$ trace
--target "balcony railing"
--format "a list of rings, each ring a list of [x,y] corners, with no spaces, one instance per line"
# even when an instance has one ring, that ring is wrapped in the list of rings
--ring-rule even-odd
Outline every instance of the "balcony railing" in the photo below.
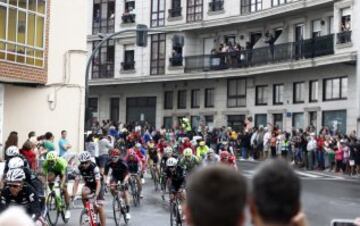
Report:
[[[110,78],[113,78],[114,76],[114,64],[112,63],[105,63],[103,64],[98,65],[100,64],[93,65],[92,70],[92,79]]]
[[[177,8],[173,8],[168,10],[169,16],[170,17],[179,17],[181,16],[182,8],[183,7],[179,7]]]
[[[135,21],[136,15],[132,13],[128,14],[123,14],[122,18],[122,22],[125,24],[131,23],[135,23]]]
[[[209,11],[219,11],[223,10],[224,5],[224,1],[222,0],[214,0],[210,2],[209,3]]]
[[[135,62],[133,61],[129,61],[127,62],[123,62],[121,63],[122,67],[123,70],[125,71],[130,70],[134,70],[135,68]]]
[[[343,31],[345,32],[338,33],[337,36],[337,44],[339,44],[350,43],[351,41],[351,39],[352,31]]]
[[[113,19],[100,19],[94,18],[93,21],[93,34],[104,33],[113,33],[114,31],[115,24],[115,20]]]
[[[183,57],[181,56],[179,57],[175,57],[169,58],[170,64],[170,65],[174,67],[179,66],[183,66]]]
[[[220,70],[231,68],[240,68],[257,66],[275,63],[285,62],[317,57],[326,55],[330,55],[334,53],[334,35],[328,35],[312,39],[305,40],[298,42],[294,42],[275,45],[260,48],[238,51],[205,55],[185,57],[185,72]]]

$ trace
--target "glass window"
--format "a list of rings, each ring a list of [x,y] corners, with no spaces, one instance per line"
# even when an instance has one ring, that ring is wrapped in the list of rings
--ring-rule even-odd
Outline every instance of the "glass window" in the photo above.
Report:
[[[256,114],[255,117],[255,125],[258,129],[260,126],[265,127],[267,126],[267,114]]]
[[[347,95],[348,89],[348,78],[346,77],[342,77],[340,78],[325,79],[324,82],[324,100],[333,100],[346,99],[348,94]]]
[[[191,22],[200,21],[203,19],[203,0],[187,0],[187,22]]]
[[[273,8],[275,6],[277,6],[287,3],[287,0],[272,0],[272,4]]]
[[[228,106],[229,108],[234,107],[245,107],[246,105],[246,80],[244,79],[229,79],[228,82],[228,96],[227,94]]]
[[[317,102],[318,100],[318,81],[317,80],[311,81],[310,82],[309,87],[310,85],[309,93],[310,91],[309,96],[309,101],[312,102]]]
[[[152,4],[151,21],[151,27],[155,27],[164,26],[165,24],[165,0],[152,0]]]
[[[187,95],[185,94],[187,94],[186,90],[179,90],[178,93],[178,109],[186,109],[187,101],[186,101],[187,99]]]
[[[246,14],[259,11],[262,10],[262,0],[241,0],[241,14]]]
[[[92,77],[93,79],[100,78],[110,78],[114,77],[114,57],[115,51],[114,53],[115,48],[113,39],[102,45],[95,55],[93,59],[92,70]],[[93,45],[93,49],[98,43],[98,42],[94,42]]]
[[[293,101],[295,103],[304,103],[305,99],[305,83],[303,82],[296,82],[295,84],[294,82],[294,86]]]
[[[293,120],[292,124],[293,128],[298,129],[304,129],[304,113],[293,113],[292,116],[293,116]]]
[[[191,108],[199,108],[200,106],[200,90],[198,89],[194,89],[196,90],[192,90],[191,93]]]
[[[346,114],[347,116],[347,111],[345,110],[337,110],[333,111],[324,111],[323,114],[323,126],[328,127],[332,134],[341,133],[341,134],[345,134],[346,132],[346,126],[347,120]]]
[[[245,123],[245,115],[229,115],[228,118],[228,126],[232,128],[234,130],[238,132],[243,131]]]
[[[165,60],[166,50],[165,46],[166,38],[165,34],[154,34],[152,35],[151,36],[151,60],[150,71],[151,75],[157,75],[164,74],[165,72]]]
[[[93,9],[93,34],[104,33],[112,33],[114,32],[115,24],[115,1],[113,0],[97,0],[94,2]]]
[[[173,91],[166,91],[164,94],[164,109],[173,109]]]
[[[209,88],[205,89],[205,107],[208,108],[214,107],[215,99],[214,101],[215,97],[215,89],[213,88]]]
[[[198,131],[198,130],[200,123],[200,116],[191,116],[191,124],[192,128],[194,131]]]
[[[268,86],[266,85],[262,86],[256,86],[256,97],[255,104],[258,105],[267,105]]]
[[[275,84],[273,87],[273,104],[278,105],[279,105],[283,104],[284,86],[283,84]]]
[[[281,130],[283,130],[283,114],[273,114],[273,125],[275,125],[275,127]]]
[[[172,117],[164,117],[163,121],[164,119],[164,127],[167,129],[171,129],[173,126],[173,121]]]

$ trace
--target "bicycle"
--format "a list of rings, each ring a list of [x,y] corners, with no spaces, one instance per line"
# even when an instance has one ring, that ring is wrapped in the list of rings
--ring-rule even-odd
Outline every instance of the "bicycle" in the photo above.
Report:
[[[113,213],[115,224],[116,226],[120,226],[121,219],[121,215],[122,215],[125,223],[127,225],[129,221],[126,217],[127,208],[126,210],[126,208],[124,198],[123,200],[122,196],[125,192],[126,188],[126,185],[124,184],[119,184],[119,183],[115,186],[117,186],[117,190],[116,194],[113,198]]]
[[[100,226],[100,222],[99,224],[98,221],[99,217],[97,212],[96,212],[94,207],[96,199],[95,198],[94,194],[89,194],[91,195],[88,195],[85,205],[85,209],[82,210],[80,216],[80,226]]]
[[[165,172],[161,171],[160,174],[159,182],[160,186],[161,194],[162,192],[161,197],[164,202],[165,200],[165,196],[167,185],[167,178]]]
[[[51,226],[55,226],[56,225],[58,221],[59,215],[61,215],[62,219],[65,224],[67,224],[69,220],[65,218],[66,207],[65,204],[64,192],[62,190],[59,185],[55,187],[54,184],[49,184],[50,192],[46,199],[46,213],[48,221]],[[58,191],[61,190],[60,195]]]
[[[170,200],[170,225],[173,226],[181,226],[183,225],[182,214],[181,204],[179,199],[178,196],[179,192],[173,192],[174,198]]]
[[[136,207],[140,205],[140,195],[138,186],[137,181],[138,174],[131,174],[129,180],[130,190],[132,197],[134,206]]]
[[[158,191],[159,189],[159,175],[157,167],[157,164],[153,163],[151,165],[152,167],[150,168],[151,178],[152,178],[154,183],[154,187],[155,191]]]

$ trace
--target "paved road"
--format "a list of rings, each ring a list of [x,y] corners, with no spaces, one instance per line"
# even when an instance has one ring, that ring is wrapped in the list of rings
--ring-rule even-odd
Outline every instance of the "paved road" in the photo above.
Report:
[[[302,196],[303,208],[307,215],[310,225],[315,226],[325,226],[329,225],[332,218],[354,218],[360,215],[360,178],[353,179],[320,172],[297,171],[302,180],[303,192]],[[144,198],[139,208],[132,207],[131,212],[132,218],[130,224],[134,226],[169,226],[168,203],[162,201],[159,194],[154,193],[149,178],[144,188]],[[241,161],[239,166],[245,176],[250,179],[254,173],[258,162],[253,162]],[[106,206],[107,218],[107,225],[114,225],[111,206],[110,197],[107,197],[108,202]],[[80,210],[72,210],[72,219],[68,225],[73,226],[79,225],[79,216]]]

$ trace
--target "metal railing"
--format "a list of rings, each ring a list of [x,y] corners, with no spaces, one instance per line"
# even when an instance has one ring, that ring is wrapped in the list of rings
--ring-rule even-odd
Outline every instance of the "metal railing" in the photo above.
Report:
[[[122,17],[122,21],[124,24],[131,23],[135,23],[135,21],[136,15],[132,13],[128,14],[123,14]]]
[[[322,37],[294,42],[275,45],[270,45],[266,47],[222,53],[218,53],[206,55],[191,56],[185,57],[185,72],[200,71],[222,70],[230,68],[241,68],[257,66],[304,59],[334,54],[334,35],[321,36]]]
[[[344,31],[342,32],[337,34],[337,44],[342,44],[351,42],[351,39],[352,31]]]
[[[112,63],[105,63],[103,64],[99,64],[93,65],[92,75],[92,79],[109,78],[114,78],[114,64]]]
[[[218,11],[223,10],[224,5],[224,1],[222,0],[211,0],[213,1],[209,2],[209,11]]]
[[[130,70],[134,70],[135,68],[135,61],[130,61],[126,62],[122,62],[122,64],[121,62],[122,68],[124,71]]]
[[[180,57],[173,57],[169,58],[170,65],[175,67],[178,66],[183,66],[183,58],[182,56]]]
[[[182,11],[182,7],[177,7],[179,8],[173,8],[168,10],[169,16],[170,17],[177,17],[181,16]]]

